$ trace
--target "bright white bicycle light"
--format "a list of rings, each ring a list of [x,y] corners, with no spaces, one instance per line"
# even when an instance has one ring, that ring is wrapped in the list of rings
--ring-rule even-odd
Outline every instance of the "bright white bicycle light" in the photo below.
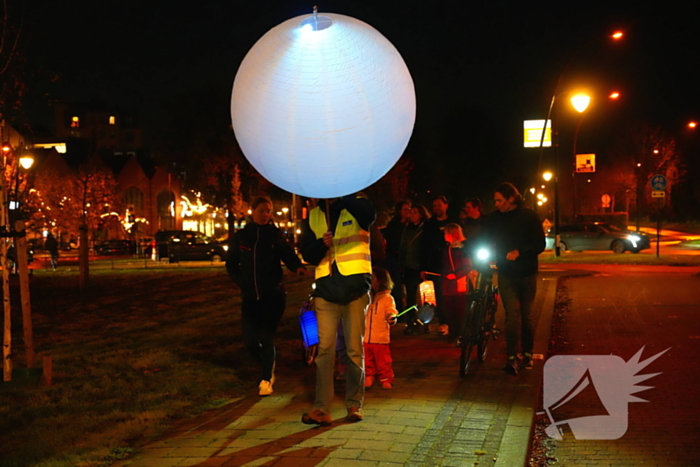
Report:
[[[478,250],[476,255],[478,260],[485,261],[490,257],[490,252],[486,248],[482,248]]]

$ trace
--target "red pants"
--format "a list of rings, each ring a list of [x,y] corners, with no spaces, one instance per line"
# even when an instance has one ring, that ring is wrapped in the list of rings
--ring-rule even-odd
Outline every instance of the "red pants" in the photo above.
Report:
[[[391,356],[389,344],[374,344],[364,343],[365,357],[365,377],[378,377],[379,381],[383,382],[387,381],[393,384],[394,380],[394,373],[392,365],[393,360]]]

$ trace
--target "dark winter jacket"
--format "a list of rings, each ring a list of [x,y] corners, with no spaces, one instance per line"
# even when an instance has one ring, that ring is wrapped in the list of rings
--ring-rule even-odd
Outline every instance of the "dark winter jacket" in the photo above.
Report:
[[[260,225],[250,221],[245,227],[237,232],[229,241],[229,248],[226,266],[228,274],[240,288],[243,298],[259,299],[275,293],[280,293],[284,291],[282,279],[283,275],[281,260],[291,271],[295,271],[302,266],[301,261],[281,231],[272,223],[265,225]]]
[[[446,246],[443,255],[443,261],[442,268],[440,272],[443,276],[441,283],[442,291],[443,295],[464,295],[467,291],[467,275],[472,268],[470,259],[464,247],[461,243],[459,246]],[[452,273],[456,276],[453,280],[446,277]]]
[[[450,216],[443,220],[439,220],[435,217],[425,220],[422,238],[421,253],[421,270],[435,273],[439,273],[442,263],[444,252],[447,247],[444,236],[444,229],[447,224],[454,223],[459,223]]]
[[[522,278],[530,276],[538,272],[538,255],[545,249],[545,239],[542,225],[538,216],[534,211],[523,207],[519,207],[513,210],[502,213],[497,211],[487,216],[484,220],[484,239],[487,240],[494,252],[499,275],[514,278]],[[507,253],[514,250],[518,250],[519,256],[516,260],[512,261],[506,258]]]

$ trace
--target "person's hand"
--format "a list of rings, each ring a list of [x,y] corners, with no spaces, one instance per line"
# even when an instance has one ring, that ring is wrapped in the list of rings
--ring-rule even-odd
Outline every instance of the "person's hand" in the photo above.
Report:
[[[308,273],[305,267],[301,266],[296,270],[296,274],[300,277],[307,277],[308,275]]]
[[[333,243],[333,235],[331,231],[329,231],[323,234],[323,242],[328,248],[332,247]]]
[[[445,275],[445,277],[449,280],[455,280],[457,278],[456,274],[452,273]]]
[[[519,256],[520,254],[518,250],[513,250],[509,252],[508,252],[506,256],[506,259],[512,261],[516,260]]]
[[[395,325],[397,321],[397,314],[396,314],[393,313],[388,315],[386,320],[389,325]]]

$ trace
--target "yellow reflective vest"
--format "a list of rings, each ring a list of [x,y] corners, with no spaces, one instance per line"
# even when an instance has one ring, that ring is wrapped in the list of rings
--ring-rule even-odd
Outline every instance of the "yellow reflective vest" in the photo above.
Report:
[[[330,275],[332,261],[336,262],[339,271],[343,276],[366,273],[371,274],[370,239],[370,231],[363,230],[357,221],[346,209],[342,209],[335,230],[332,246],[316,268],[315,275],[316,279]],[[310,227],[314,233],[317,239],[321,239],[328,228],[325,213],[317,206],[309,214]]]

